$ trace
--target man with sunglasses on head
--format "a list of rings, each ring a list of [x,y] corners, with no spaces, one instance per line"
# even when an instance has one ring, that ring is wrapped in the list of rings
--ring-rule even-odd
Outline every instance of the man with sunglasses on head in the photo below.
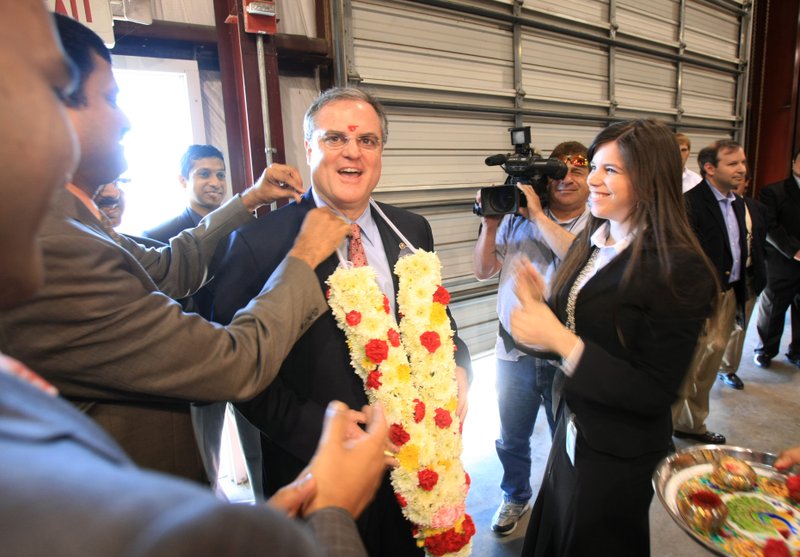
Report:
[[[527,207],[520,208],[519,213],[502,216],[484,216],[478,240],[473,253],[473,270],[478,280],[486,280],[500,273],[497,309],[500,325],[496,346],[497,368],[496,383],[501,424],[501,436],[496,442],[496,449],[503,468],[501,484],[503,499],[493,518],[491,530],[502,537],[511,534],[522,516],[530,509],[529,501],[532,495],[530,482],[531,462],[530,441],[540,404],[543,403],[551,434],[554,430],[556,409],[552,407],[552,386],[557,364],[528,354],[515,345],[509,333],[510,314],[518,302],[513,290],[513,259],[525,255],[535,266],[546,282],[550,280],[575,237],[584,227],[588,219],[587,201],[589,197],[587,148],[579,142],[569,141],[557,145],[549,157],[564,161],[569,171],[560,181],[548,177],[547,191],[548,204],[543,208],[539,198],[530,185],[519,185],[527,200]]]

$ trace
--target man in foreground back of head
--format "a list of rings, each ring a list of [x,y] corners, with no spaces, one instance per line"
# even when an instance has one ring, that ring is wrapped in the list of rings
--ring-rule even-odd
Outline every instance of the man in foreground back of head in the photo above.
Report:
[[[136,468],[116,443],[95,424],[58,396],[54,387],[19,362],[0,354],[0,504],[2,553],[19,557],[57,555],[64,557],[252,555],[268,552],[281,557],[327,555],[351,557],[364,556],[352,518],[360,513],[373,494],[382,473],[386,427],[381,410],[374,412],[367,436],[356,442],[344,442],[349,415],[340,402],[330,405],[321,446],[302,480],[277,494],[272,507],[224,505],[205,490],[190,483]],[[70,91],[72,72],[56,38],[41,0],[19,0],[0,3],[0,131],[7,141],[0,142],[0,162],[6,175],[0,186],[6,199],[0,209],[0,315],[34,294],[43,283],[42,256],[35,238],[51,196],[69,181],[77,161],[77,142],[58,98]],[[304,516],[306,524],[288,519],[281,511]]]
[[[130,124],[116,103],[117,88],[107,48],[95,33],[68,17],[55,15],[56,27],[63,46],[78,71],[78,85],[63,101],[80,146],[80,160],[69,182],[55,193],[36,240],[43,251],[47,281],[32,299],[0,316],[0,350],[29,364],[57,387],[60,392],[106,429],[138,465],[200,481],[205,479],[189,415],[189,403],[249,399],[263,391],[272,380],[296,339],[328,308],[322,293],[315,286],[314,268],[332,252],[348,230],[344,221],[326,210],[311,213],[303,224],[304,230],[274,274],[267,279],[252,300],[224,329],[182,309],[176,301],[192,294],[213,276],[213,253],[230,232],[253,219],[252,210],[277,199],[298,196],[304,189],[296,171],[277,164],[267,169],[257,183],[205,217],[199,226],[181,234],[165,248],[148,249],[124,236],[110,233],[91,198],[99,187],[117,178],[127,166],[120,142]]]

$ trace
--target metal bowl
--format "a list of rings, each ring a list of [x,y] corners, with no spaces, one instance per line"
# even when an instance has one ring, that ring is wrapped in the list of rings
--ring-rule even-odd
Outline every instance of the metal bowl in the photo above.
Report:
[[[728,556],[720,548],[698,534],[686,521],[678,508],[676,493],[677,489],[671,480],[686,470],[699,465],[708,465],[709,472],[722,456],[730,456],[744,461],[763,475],[769,475],[800,472],[800,465],[795,465],[787,471],[777,471],[773,466],[777,456],[773,454],[756,451],[740,447],[721,445],[705,445],[691,447],[668,456],[659,463],[653,475],[653,483],[654,489],[661,503],[675,522],[695,541],[715,555]]]

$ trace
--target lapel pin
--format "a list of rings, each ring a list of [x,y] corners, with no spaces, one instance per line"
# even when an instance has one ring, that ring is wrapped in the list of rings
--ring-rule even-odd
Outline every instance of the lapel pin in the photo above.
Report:
[[[406,245],[404,242],[401,242],[398,247],[399,247],[400,250],[406,249],[407,246]]]

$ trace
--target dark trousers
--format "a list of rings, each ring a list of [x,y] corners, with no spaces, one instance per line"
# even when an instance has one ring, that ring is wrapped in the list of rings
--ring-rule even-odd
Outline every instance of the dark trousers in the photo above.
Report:
[[[785,314],[790,305],[792,306],[792,314],[791,318],[792,328],[792,338],[788,353],[793,357],[800,356],[800,273],[796,276],[780,276],[768,275],[768,283],[761,295],[758,314],[757,329],[760,341],[755,351],[772,358],[778,354],[780,347],[780,342],[785,322]]]

